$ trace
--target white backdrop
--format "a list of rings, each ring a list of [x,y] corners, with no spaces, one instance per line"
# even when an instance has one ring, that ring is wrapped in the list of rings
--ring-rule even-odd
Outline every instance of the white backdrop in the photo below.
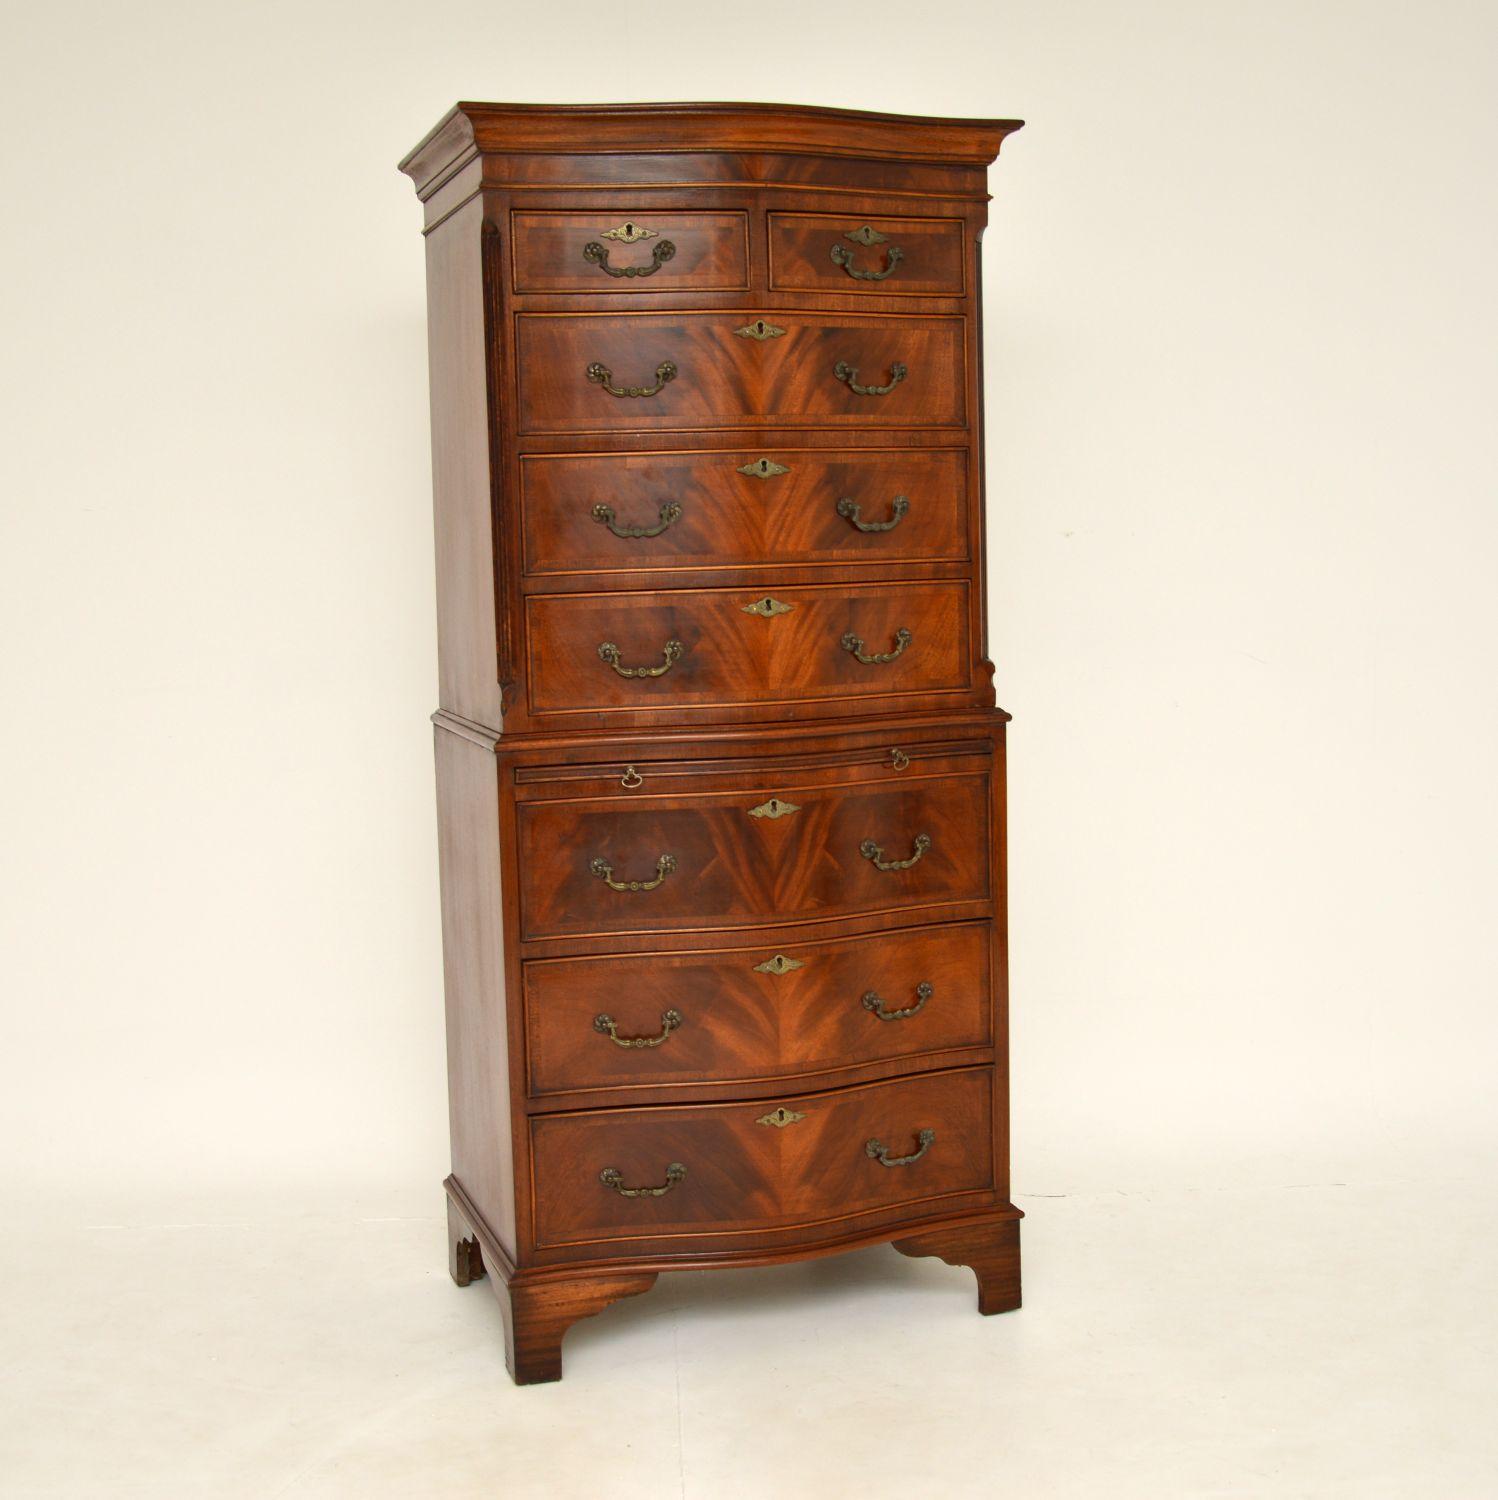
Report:
[[[421,214],[395,162],[458,97],[555,101],[740,98],[1029,119],[998,163],[986,269],[992,652],[1010,711],[1017,1189],[1022,1195],[1178,1180],[1266,1183],[1422,1171],[1414,1155],[1481,1143],[1493,1125],[1495,810],[1494,414],[1498,11],[1486,3],[954,3],[668,0],[581,9],[496,3],[59,4],[11,11],[5,72],[5,476],[0,514],[4,860],[0,1160],[20,1195],[358,1191],[396,1210],[436,1213],[447,1150],[430,713],[436,690]]]

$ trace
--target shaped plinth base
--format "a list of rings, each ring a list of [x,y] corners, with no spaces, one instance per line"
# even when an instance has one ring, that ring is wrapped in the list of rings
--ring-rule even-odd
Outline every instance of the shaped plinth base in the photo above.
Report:
[[[1018,1219],[1006,1219],[913,1235],[893,1241],[894,1249],[911,1257],[934,1256],[954,1266],[966,1266],[974,1271],[978,1282],[978,1310],[985,1316],[1018,1309],[1021,1305],[1021,1285]]]

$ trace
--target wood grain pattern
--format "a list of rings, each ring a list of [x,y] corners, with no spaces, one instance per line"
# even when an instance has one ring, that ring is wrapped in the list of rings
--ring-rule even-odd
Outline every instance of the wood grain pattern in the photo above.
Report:
[[[458,704],[482,722],[497,723],[502,715],[498,662],[503,625],[496,589],[497,548],[491,507],[487,304],[481,206],[474,202],[453,219],[449,233],[426,241],[430,388],[435,537],[438,572],[443,581],[437,602],[440,695],[443,704]]]
[[[752,947],[532,961],[524,966],[529,1096],[624,1087],[648,1094],[664,1085],[723,1082],[743,1084],[825,1072],[857,1076],[860,1066],[875,1060],[913,1057],[991,1044],[988,923],[938,925],[813,943],[764,941]],[[666,1034],[665,1042],[650,1048],[622,1048],[593,1024],[600,1013],[611,1016],[623,1036]],[[869,993],[880,995],[889,1011],[920,1005],[915,1016],[883,1021],[862,1002]],[[669,1010],[681,1018],[675,1029],[665,1030],[661,1017]],[[931,985],[930,999],[920,1004],[920,985]]]
[[[775,1107],[804,1116],[783,1127],[759,1123],[771,1111],[766,1102],[605,1110],[535,1116],[531,1123],[534,1182],[545,1185],[535,1204],[538,1245],[668,1238],[705,1230],[719,1236],[853,1220],[863,1213],[904,1204],[927,1204],[992,1186],[990,1075],[986,1069],[967,1069],[784,1099]],[[661,1197],[625,1198],[600,1180],[601,1171],[615,1169],[626,1185],[661,1185],[671,1163],[685,1166],[684,1178]],[[872,1138],[899,1156],[915,1154],[921,1129],[934,1130],[935,1138],[920,1160],[888,1168],[865,1152]]]
[[[457,104],[399,164],[424,197],[476,153],[502,161],[536,158],[550,162],[588,152],[603,153],[628,175],[654,154],[771,151],[854,159],[949,162],[980,168],[995,158],[1005,137],[1023,126],[1019,120],[947,119],[818,107],[752,103],[549,105],[465,102]],[[666,157],[663,170],[678,180],[691,174],[692,166]]]
[[[1018,1309],[1022,1304],[1019,1245],[1018,1216],[987,1223],[933,1231],[894,1240],[894,1248],[905,1256],[935,1256],[952,1265],[966,1266],[974,1270],[978,1283],[978,1307],[981,1314],[990,1315]]]
[[[778,568],[821,564],[843,568],[921,561],[965,562],[969,555],[967,450],[813,450],[779,447],[667,453],[532,456],[521,461],[525,570],[531,578],[572,572],[629,574],[653,569]],[[679,514],[655,537],[620,537],[593,513],[600,503],[610,507],[617,529],[660,526],[662,506],[678,506]],[[865,532],[837,507],[842,500],[857,506],[856,522],[886,525],[895,515],[897,498],[906,502],[892,530]],[[763,461],[787,472],[760,477],[742,471]]]
[[[951,583],[776,588],[772,597],[766,590],[658,590],[648,594],[534,595],[526,603],[529,697],[533,713],[684,708],[842,698],[856,708],[865,696],[963,690],[971,679],[972,652],[968,634],[968,585]],[[621,663],[630,669],[661,664],[668,641],[681,644],[681,655],[661,677],[623,677],[598,654],[601,644],[618,645]],[[893,654],[902,630],[910,632],[909,644],[890,662],[862,662],[841,643],[848,634],[860,639],[864,656]],[[769,596],[790,611],[766,619],[746,610]]]
[[[427,246],[439,614],[438,794],[454,1175],[449,1178],[449,1271],[460,1286],[486,1279],[501,1305],[508,1365],[518,1383],[557,1379],[566,1328],[677,1268],[764,1263],[887,1241],[976,1269],[984,1312],[1018,1305],[1017,1226],[1009,1189],[1003,743],[984,640],[979,238],[988,217],[985,166],[1017,121],[942,121],[768,105],[458,106],[403,163],[423,200]],[[677,641],[668,673],[623,677],[597,651],[612,640],[622,667],[651,667]],[[606,391],[651,384],[667,359],[676,373],[648,397]],[[606,234],[627,220],[657,231],[629,245]],[[785,473],[739,473],[761,457]]]
[[[865,429],[908,426],[962,427],[967,420],[964,373],[964,320],[951,317],[786,313],[767,319],[785,333],[761,340],[736,334],[766,316],[763,308],[749,307],[712,313],[566,314],[521,313],[517,319],[519,359],[518,423],[521,434],[854,425]],[[619,399],[586,377],[595,362],[607,368],[620,388],[652,386],[662,363],[674,364],[677,373],[655,396]],[[859,396],[834,374],[840,362],[856,369],[861,385],[885,385],[898,364],[909,372],[887,396]]]
[[[914,916],[921,906],[958,900],[983,901],[991,896],[988,829],[990,782],[986,762],[963,774],[909,776],[896,782],[840,784],[833,774],[747,781],[742,792],[545,801],[527,804],[516,813],[520,856],[520,929],[523,937],[669,929],[703,931],[772,923],[781,932],[814,917],[842,916],[897,907]],[[606,860],[620,881],[643,881],[655,876],[661,856],[670,856],[676,867],[653,891],[614,891],[590,871],[594,860]],[[859,851],[865,840],[875,840],[890,861],[909,859],[922,835],[931,841],[928,850],[908,869],[881,870]],[[750,810],[773,796],[800,807],[794,815],[774,819],[750,817]]]
[[[743,211],[714,213],[653,208],[643,213],[627,206],[623,208],[595,207],[581,213],[516,212],[512,217],[514,290],[519,294],[557,292],[652,296],[673,291],[748,290],[748,217]],[[648,276],[614,276],[584,257],[584,247],[595,243],[606,249],[612,269],[651,268],[653,254],[663,241],[669,242],[673,254]],[[654,236],[630,245],[607,239],[605,234],[626,222],[640,221]]]
[[[507,1251],[513,1254],[517,1244],[515,1177],[511,1125],[511,1071],[506,1016],[491,1000],[502,987],[506,955],[502,929],[505,890],[500,867],[498,776],[493,756],[482,748],[439,730],[435,736],[449,1106],[453,1169]]]
[[[868,296],[965,295],[964,223],[961,219],[782,213],[769,214],[769,285],[775,290],[812,290],[840,294],[857,293]],[[884,236],[884,240],[869,246],[849,238],[849,234],[867,227]],[[849,271],[880,274],[880,280],[861,279]],[[846,266],[833,258],[833,250],[850,258]],[[891,249],[899,252],[891,267]]]

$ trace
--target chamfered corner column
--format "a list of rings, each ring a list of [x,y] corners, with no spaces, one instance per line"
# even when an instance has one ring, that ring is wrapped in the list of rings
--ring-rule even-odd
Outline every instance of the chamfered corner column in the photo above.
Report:
[[[918,1234],[893,1240],[894,1249],[905,1255],[915,1257],[936,1257],[953,1266],[966,1266],[975,1272],[978,1284],[978,1308],[981,1314],[990,1315],[1018,1309],[1021,1305],[1020,1242],[1020,1221],[1015,1217]]]

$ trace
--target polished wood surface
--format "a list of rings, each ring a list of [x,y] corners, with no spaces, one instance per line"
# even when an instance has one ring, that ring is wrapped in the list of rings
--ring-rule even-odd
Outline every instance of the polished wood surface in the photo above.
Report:
[[[1024,123],[1016,120],[946,119],[820,107],[751,103],[551,105],[462,102],[455,106],[400,163],[424,198],[461,167],[478,156],[508,165],[516,158],[547,163],[599,160],[586,153],[597,153],[622,170],[618,175],[638,177],[654,166],[665,181],[691,175],[693,164],[671,160],[674,153],[785,153],[834,158],[845,183],[862,156],[877,162],[963,162],[982,180],[982,169],[997,156],[1004,138]]]
[[[1004,733],[984,637],[978,242],[989,214],[985,167],[1018,121],[939,120],[769,105],[457,106],[403,163],[423,199],[427,252],[439,633],[438,789],[453,1167],[449,1180],[449,1268],[456,1283],[486,1282],[501,1304],[508,1366],[518,1383],[557,1379],[568,1326],[650,1286],[661,1269],[774,1262],[884,1241],[976,1270],[984,1312],[1018,1305],[1017,1212],[1009,1200]]]
[[[897,1059],[904,1063],[992,1045],[988,923],[969,921],[810,942],[765,941],[746,947],[538,960],[523,967],[530,1098],[628,1088],[642,1096],[715,1082],[750,1087],[806,1075],[856,1081],[869,1063]],[[594,1023],[606,1014],[622,1038],[662,1038],[655,1046],[624,1046]]]
[[[531,579],[573,573],[630,574],[649,570],[774,569],[817,565],[840,569],[919,562],[967,562],[970,557],[967,450],[815,449],[779,447],[663,453],[528,456],[520,463],[526,575]],[[661,528],[663,507],[677,511],[655,536],[619,536],[616,531]],[[602,520],[595,511],[602,504],[614,514]],[[859,525],[889,526],[887,530],[863,531]]]
[[[491,999],[503,986],[506,959],[499,823],[499,784],[492,753],[440,730],[435,737],[450,1126],[453,1170],[484,1205],[502,1245],[513,1254],[517,1245],[510,1027]]]
[[[964,690],[972,670],[967,583],[845,585],[841,588],[777,587],[773,594],[759,590],[693,590],[531,596],[526,607],[531,707],[537,713],[700,709],[838,699],[855,712],[868,696]],[[673,640],[682,650],[660,676],[624,676],[599,654],[605,643],[618,647],[619,663],[629,671],[661,665]],[[843,643],[850,634],[861,642],[857,655]],[[893,656],[889,661],[864,661],[859,656]],[[775,612],[767,616],[751,611],[760,606]],[[901,650],[901,631],[911,637]]]
[[[519,357],[518,423],[521,434],[800,426],[961,427],[966,421],[963,320],[910,315],[778,313],[771,319],[758,307],[710,313],[570,314],[523,313],[517,318]],[[853,368],[859,385],[874,388],[889,385],[901,365],[908,372],[886,395],[860,395],[835,373],[840,364]],[[657,389],[654,395],[618,397],[586,373],[596,364],[608,369],[614,389]],[[784,330],[761,339],[737,332],[763,324]],[[673,365],[675,376],[661,384],[660,369]]]
[[[926,294],[962,296],[966,290],[962,219],[912,218],[883,215],[852,222],[858,216],[782,212],[769,215],[769,285],[775,289],[891,296]]]
[[[995,1222],[971,1224],[956,1228],[941,1229],[894,1240],[894,1248],[903,1254],[914,1257],[934,1256],[950,1264],[966,1266],[973,1270],[978,1282],[978,1307],[981,1314],[990,1315],[1017,1309],[1022,1304],[1018,1220],[1013,1218]]]
[[[514,290],[519,294],[553,292],[650,295],[667,291],[748,290],[748,216],[743,212],[650,212],[638,227],[649,231],[649,238],[622,241],[608,237],[634,222],[628,210],[615,214],[592,210],[569,213],[516,212],[512,217]],[[606,253],[606,260],[590,259],[585,252],[591,246]],[[669,258],[657,259],[663,243],[670,246]]]
[[[944,1199],[993,1187],[990,1072],[980,1068],[926,1075],[773,1101],[549,1114],[531,1118],[533,1182],[540,1184],[535,1207],[538,1247],[586,1242],[602,1249],[608,1242],[670,1239],[704,1231],[719,1239],[783,1228],[813,1230],[882,1209],[920,1203],[929,1209]],[[682,1178],[659,1196],[624,1197],[599,1174],[616,1171],[626,1188],[661,1187],[673,1163],[685,1168]],[[886,1148],[889,1159],[907,1163],[887,1166],[867,1151],[871,1140]],[[934,1132],[923,1152],[919,1133]]]
[[[520,932],[524,938],[624,931],[711,930],[770,924],[779,932],[816,917],[844,916],[895,908],[915,916],[923,906],[956,901],[984,902],[991,896],[988,827],[991,786],[988,765],[980,764],[946,774],[891,774],[880,783],[840,781],[834,772],[749,781],[741,792],[598,798],[528,803],[518,810]],[[595,861],[606,861],[618,882],[655,880],[663,856],[674,866],[652,890],[615,890],[594,872]],[[872,840],[886,864],[915,860],[905,868],[881,868],[860,850]],[[751,815],[773,799],[799,810],[777,817]]]

